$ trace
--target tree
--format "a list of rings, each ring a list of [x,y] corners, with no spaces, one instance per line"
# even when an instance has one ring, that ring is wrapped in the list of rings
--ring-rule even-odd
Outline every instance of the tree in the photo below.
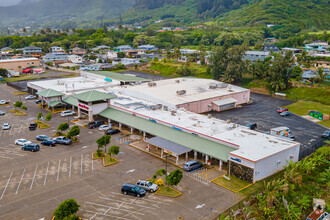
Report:
[[[52,113],[50,112],[48,113],[47,114],[45,118],[46,121],[50,121],[52,118]]]
[[[65,123],[61,123],[58,127],[57,130],[61,131],[62,132],[68,129],[69,127],[69,125],[66,121]]]
[[[37,116],[37,120],[41,120],[39,119],[43,118],[43,115],[40,111]]]
[[[177,74],[181,76],[190,76],[194,75],[194,70],[190,68],[186,65],[183,65],[179,67],[177,71]]]
[[[17,101],[13,104],[16,110],[16,108],[20,108],[22,106],[22,102],[21,101]]]
[[[6,69],[0,68],[0,76],[4,77],[2,78],[7,78],[8,74],[8,71]]]
[[[27,109],[28,108],[24,105],[22,105],[21,108],[22,109],[26,111]]]
[[[77,213],[79,210],[80,205],[77,203],[75,199],[71,198],[72,199],[68,199],[62,202],[54,212],[55,219],[63,220],[64,219],[67,217]]]
[[[316,72],[317,74],[317,78],[318,82],[322,82],[325,81],[327,77],[327,73],[324,73],[324,72],[323,68],[318,68]]]
[[[78,125],[74,125],[70,130],[67,135],[68,138],[71,138],[80,134],[80,129]]]
[[[173,171],[166,177],[166,183],[169,185],[173,186],[177,186],[180,182],[183,176],[182,171],[179,169],[177,169]]]
[[[119,146],[114,145],[110,147],[109,150],[108,155],[110,156],[110,160],[111,160],[111,156],[118,155],[119,153]]]
[[[110,144],[111,140],[111,136],[109,135],[105,135],[101,137],[102,138],[97,139],[96,144],[97,142],[98,148],[99,151],[101,147],[102,149],[104,146],[105,150],[105,154],[107,150],[106,147],[107,146]]]

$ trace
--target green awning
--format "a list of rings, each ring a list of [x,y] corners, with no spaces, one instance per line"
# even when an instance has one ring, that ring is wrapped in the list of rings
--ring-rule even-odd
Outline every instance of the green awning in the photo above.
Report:
[[[73,98],[75,98],[84,102],[92,102],[104,100],[110,99],[116,97],[107,93],[100,92],[95,90],[91,90],[91,91],[84,92],[79,94],[73,95]]]
[[[69,96],[65,98],[64,97],[63,102],[64,102],[68,104],[73,106],[78,107],[78,100],[72,96]]]
[[[65,94],[52,89],[47,89],[36,93],[38,95],[42,97],[48,98],[62,96]]]
[[[48,106],[50,107],[54,107],[61,104],[61,105],[65,105],[66,104],[60,101],[53,101],[49,103]]]
[[[206,154],[215,158],[220,159],[227,162],[228,158],[228,153],[236,150],[236,149],[201,137],[178,130],[174,128],[159,124],[155,120],[149,119],[149,120],[141,118],[125,112],[112,108],[108,108],[99,114],[104,117],[124,124],[146,132],[151,134],[181,145],[196,151]]]

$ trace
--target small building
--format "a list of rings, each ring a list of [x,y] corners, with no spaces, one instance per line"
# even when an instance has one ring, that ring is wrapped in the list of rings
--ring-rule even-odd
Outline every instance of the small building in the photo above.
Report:
[[[114,50],[120,52],[124,52],[128,50],[132,50],[133,48],[129,45],[122,45],[120,46],[114,47]]]
[[[79,48],[80,47],[75,47],[71,49],[70,52],[71,54],[80,56],[84,56],[86,53],[85,49]]]
[[[126,56],[131,57],[138,58],[145,54],[146,50],[142,49],[132,49],[134,50],[129,50],[125,51]]]
[[[187,54],[196,54],[201,52],[199,50],[185,49],[180,49],[180,52],[182,55]]]
[[[54,46],[52,47],[51,48],[51,53],[65,53],[65,51],[62,47],[58,46]]]
[[[151,51],[155,50],[159,50],[158,49],[155,45],[142,45],[138,46],[139,49]]]
[[[271,56],[270,52],[266,51],[246,51],[244,56],[243,59],[244,60],[245,60],[258,61],[256,60],[264,61],[266,57],[271,57]]]
[[[129,58],[122,58],[121,61],[113,61],[112,63],[113,65],[120,64],[120,63],[126,66],[127,65],[129,65],[140,64],[140,60],[139,59]]]
[[[108,50],[110,49],[110,47],[105,45],[102,45],[98,46],[92,49],[92,51]]]
[[[42,57],[42,60],[44,63],[56,61],[68,61],[68,55],[64,54],[58,54],[54,53],[56,54],[46,54],[46,55]]]
[[[278,53],[280,51],[278,45],[274,44],[265,44],[264,47],[264,51],[271,52],[271,51],[275,53]]]
[[[306,44],[305,46],[305,50],[308,51],[326,51],[328,48],[328,42],[326,41],[314,41],[309,44]]]
[[[46,89],[36,93],[42,100],[42,104],[43,106],[47,105],[50,111],[51,109],[52,111],[57,108],[63,108],[65,105],[66,104],[62,102],[62,98],[65,94],[52,89]]]
[[[75,64],[79,64],[83,63],[83,58],[81,56],[75,55],[69,55],[67,58],[68,60]]]
[[[27,46],[29,47],[22,48],[23,55],[26,56],[35,57],[39,58],[41,56],[42,52],[42,48],[33,46]]]
[[[13,49],[9,47],[5,47],[1,49],[1,55],[6,56],[4,55],[9,55],[13,50]]]
[[[162,27],[162,29],[160,30],[165,31],[172,31],[173,28],[171,27]]]
[[[103,69],[102,66],[103,68],[103,64],[99,63],[95,63],[97,64],[92,64],[84,66],[82,66],[81,65],[80,70],[89,71],[98,71]]]
[[[276,43],[278,40],[274,37],[267,37],[269,38],[265,38],[264,41],[266,43]]]
[[[306,72],[305,70],[301,76],[302,79],[305,80],[311,80],[312,78],[316,78],[317,76],[316,72],[311,70],[306,70]]]
[[[316,61],[314,65],[316,68],[330,68],[330,61]]]
[[[108,51],[107,54],[107,58],[112,60],[118,58],[118,51]]]
[[[32,66],[40,66],[40,62],[39,62],[38,58],[24,58],[20,59],[10,59],[0,60],[0,68],[5,68],[3,69],[11,70],[15,71],[22,72],[23,69],[28,68]]]
[[[280,49],[285,52],[287,51],[291,51],[294,53],[292,54],[297,54],[302,52],[302,49],[294,48],[285,47]]]

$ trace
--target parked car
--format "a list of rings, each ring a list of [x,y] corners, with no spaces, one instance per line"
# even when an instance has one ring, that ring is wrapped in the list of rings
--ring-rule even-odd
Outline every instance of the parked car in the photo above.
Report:
[[[322,138],[329,139],[330,135],[330,130],[327,130],[322,134]]]
[[[63,117],[66,116],[70,116],[75,115],[75,112],[70,110],[65,110],[67,111],[62,111],[60,115]]]
[[[110,125],[103,125],[99,126],[99,130],[101,131],[105,131],[111,129],[112,127],[111,123]]]
[[[257,126],[257,124],[252,122],[246,121],[244,122],[244,126],[248,127],[249,129],[254,130]]]
[[[5,100],[0,100],[0,105],[6,104],[8,102]]]
[[[125,183],[125,185],[124,183],[121,189],[121,192],[126,195],[129,194],[129,195],[133,195],[138,197],[142,197],[146,195],[146,190],[138,186],[139,185],[129,184]]]
[[[135,184],[146,190],[152,193],[153,192],[157,191],[158,189],[158,185],[146,180],[140,180]]]
[[[9,130],[11,127],[12,126],[8,123],[4,123],[2,127],[3,130]]]
[[[25,97],[25,101],[26,100],[36,99],[38,97],[34,95],[29,95]]]
[[[284,112],[289,110],[286,108],[280,108],[276,111],[279,113],[280,113]]]
[[[25,139],[16,139],[15,142],[16,145],[20,145],[23,146],[29,144],[33,143],[32,142]]]
[[[0,115],[5,115],[5,112],[4,112],[0,110]]]
[[[37,126],[38,126],[37,123],[30,123],[29,128],[29,130],[36,130]]]
[[[42,102],[42,99],[39,99],[35,101],[35,104],[38,104]]]
[[[87,128],[92,129],[92,128],[101,127],[99,126],[104,125],[104,122],[103,121],[96,121],[88,123]]]
[[[121,132],[117,129],[111,129],[106,131],[105,130],[105,135],[112,135],[120,133]]]
[[[48,140],[51,138],[45,135],[39,135],[37,137],[36,135],[36,139],[39,141],[43,141]]]
[[[56,144],[61,144],[68,145],[72,144],[72,139],[69,139],[63,136],[59,136],[61,137],[56,137],[51,140],[55,141]]]
[[[186,162],[183,167],[183,170],[188,171],[196,170],[197,169],[202,167],[202,163],[198,161],[191,160],[191,161]]]
[[[286,116],[290,116],[291,114],[291,112],[289,111],[285,111],[281,113],[280,112],[280,116],[285,117]]]
[[[41,142],[41,146],[42,145],[53,147],[56,145],[56,142],[52,140],[45,140]]]
[[[28,144],[23,146],[22,145],[22,150],[26,150],[30,151],[35,152],[40,150],[40,146],[37,144]]]

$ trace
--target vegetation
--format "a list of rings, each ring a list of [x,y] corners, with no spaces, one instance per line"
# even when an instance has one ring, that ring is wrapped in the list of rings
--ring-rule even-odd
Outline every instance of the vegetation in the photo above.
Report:
[[[177,197],[181,195],[182,194],[178,191],[170,187],[165,187],[164,185],[160,185],[158,191],[154,194],[160,195],[172,197]]]
[[[9,113],[10,111],[13,115],[18,116],[23,116],[27,114],[26,112],[16,109],[14,110],[9,110]]]
[[[157,173],[153,175],[152,180],[153,183],[156,181],[157,177],[163,177],[161,176],[166,175],[166,170],[164,169],[160,169],[155,172]]]
[[[67,135],[68,138],[73,138],[78,135],[80,134],[80,129],[78,125],[74,125],[70,130]]]
[[[13,105],[14,105],[15,109],[18,108],[19,108],[24,104],[20,101],[16,101]]]
[[[98,151],[102,149],[100,148],[105,148],[104,153],[108,152],[107,151],[106,147],[110,144],[111,140],[111,136],[109,135],[103,135],[102,137],[96,140],[96,142],[98,146]]]
[[[330,97],[330,93],[329,89],[325,88],[317,88],[299,87],[292,87],[282,92],[286,93],[287,97],[292,100],[302,100],[307,101],[318,102],[322,104],[329,105],[330,103],[330,101],[328,97]]]
[[[173,170],[170,174],[166,176],[166,183],[171,186],[177,186],[180,182],[183,176],[182,171],[179,169],[175,169],[177,170]]]
[[[40,111],[37,116],[37,120],[41,120],[43,117],[43,115]]]
[[[224,177],[221,177],[216,179],[211,182],[213,182],[220,185],[225,187],[235,192],[239,191],[245,187],[251,184],[247,182],[232,175],[231,175],[229,180]]]
[[[23,106],[22,104],[21,109],[26,111],[27,109],[27,108],[24,104]]]
[[[52,113],[50,112],[48,113],[47,114],[45,118],[46,121],[50,121],[52,118]]]
[[[41,121],[37,121],[34,123],[37,123],[38,127],[38,128],[43,129],[51,127],[50,126],[50,125]]]
[[[55,220],[73,220],[77,219],[76,215],[75,215],[79,210],[80,204],[79,206],[75,199],[71,198],[72,199],[68,199],[62,202],[54,212]]]
[[[60,131],[59,134],[59,135],[63,135],[61,134],[69,128],[69,124],[65,122],[66,123],[62,123],[58,126],[57,130]]]
[[[118,160],[112,157],[105,157],[103,158],[104,162],[104,166],[108,166],[114,164],[118,162]]]
[[[119,153],[119,146],[114,145],[110,147],[108,153],[107,153],[109,156],[111,161],[111,157],[115,155],[118,155]]]

